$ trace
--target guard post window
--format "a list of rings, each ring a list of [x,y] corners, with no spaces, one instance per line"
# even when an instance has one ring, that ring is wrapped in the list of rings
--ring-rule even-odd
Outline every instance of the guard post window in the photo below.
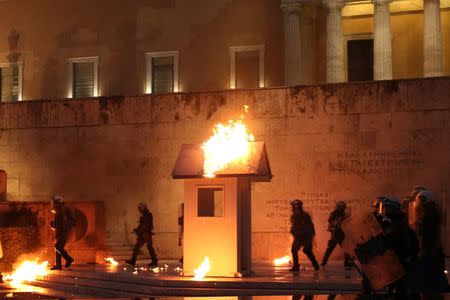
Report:
[[[69,79],[68,98],[94,97],[98,96],[98,57],[83,57],[79,58],[69,58]]]
[[[224,217],[224,187],[200,187],[197,191],[198,202],[197,211],[198,209],[197,216],[200,217]]]
[[[178,92],[178,51],[169,51],[167,52],[154,52],[146,54],[147,66],[147,74],[146,93],[167,93]]]
[[[7,102],[18,101],[22,100],[22,63],[6,63],[0,64],[0,84],[1,102]]]

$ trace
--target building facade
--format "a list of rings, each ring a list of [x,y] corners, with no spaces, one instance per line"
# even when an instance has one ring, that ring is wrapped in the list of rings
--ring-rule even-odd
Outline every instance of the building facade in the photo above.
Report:
[[[449,78],[410,80],[406,79],[450,75],[450,0],[395,0],[352,1],[326,0],[127,0],[68,0],[12,0],[2,0],[0,4],[0,77],[1,102],[24,102],[0,104],[0,168],[8,172],[8,200],[18,201],[47,200],[56,192],[69,201],[101,201],[105,203],[106,228],[111,238],[132,243],[134,237],[130,234],[138,218],[136,205],[146,200],[155,216],[156,247],[160,257],[180,257],[178,218],[183,197],[183,185],[172,180],[169,174],[182,144],[202,142],[209,135],[214,124],[240,114],[244,103],[252,107],[247,122],[257,140],[266,142],[274,178],[272,183],[262,183],[252,189],[252,245],[254,258],[268,260],[289,253],[289,201],[300,196],[314,217],[318,231],[318,254],[325,249],[329,233],[325,231],[328,215],[337,200],[345,199],[353,209],[363,210],[378,193],[402,195],[418,184],[430,187],[440,200],[446,215],[450,215],[448,201],[450,130]],[[363,83],[326,85],[348,81],[368,81]],[[98,96],[105,98],[64,101],[69,98],[88,98]],[[444,234],[448,236],[450,221],[447,217]],[[306,85],[302,87],[272,88],[286,85]],[[370,80],[399,79],[385,83]]]
[[[375,0],[371,1],[313,0],[164,0],[138,1],[98,0],[94,2],[70,0],[65,1],[43,0],[37,5],[34,0],[0,1],[0,41],[1,101],[8,101],[163,93],[257,88],[290,85],[446,76],[450,74],[450,0]]]

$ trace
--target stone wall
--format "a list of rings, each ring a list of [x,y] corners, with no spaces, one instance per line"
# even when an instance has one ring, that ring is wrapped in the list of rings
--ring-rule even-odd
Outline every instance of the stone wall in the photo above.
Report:
[[[161,257],[179,257],[177,218],[183,198],[183,185],[181,180],[172,180],[170,173],[182,143],[200,143],[209,136],[214,123],[238,117],[244,104],[251,106],[246,122],[258,141],[265,141],[274,178],[271,183],[255,183],[252,188],[253,220],[253,253],[255,259],[270,259],[289,253],[289,200],[298,197],[304,199],[306,208],[311,213],[316,224],[318,253],[323,253],[329,234],[326,230],[326,219],[335,202],[342,199],[347,200],[353,210],[365,209],[378,194],[406,195],[415,185],[421,184],[433,189],[447,212],[450,174],[450,78],[429,79],[329,85],[237,91],[51,101],[36,101],[0,104],[0,168],[8,172],[8,200],[43,200],[55,193],[62,195],[68,201],[104,201],[107,229],[116,238],[132,241],[131,232],[138,218],[136,207],[140,201],[147,201],[155,215],[156,247]]]

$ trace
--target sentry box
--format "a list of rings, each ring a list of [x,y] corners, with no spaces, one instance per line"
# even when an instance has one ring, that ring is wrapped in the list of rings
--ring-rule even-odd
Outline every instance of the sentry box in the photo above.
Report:
[[[203,152],[200,144],[183,144],[172,173],[173,179],[184,179],[184,225],[183,272],[185,276],[193,276],[195,271],[206,257],[209,258],[211,269],[206,276],[237,277],[250,275],[252,270],[251,261],[251,182],[260,181],[270,181],[272,176],[265,146],[263,142],[251,142],[248,156],[245,163],[232,164],[216,172],[214,178],[205,178],[203,170]]]

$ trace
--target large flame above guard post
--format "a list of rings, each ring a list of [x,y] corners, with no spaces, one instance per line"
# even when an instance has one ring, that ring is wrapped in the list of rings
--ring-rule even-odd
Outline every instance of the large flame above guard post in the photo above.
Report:
[[[254,136],[250,133],[247,132],[247,126],[243,123],[244,117],[243,113],[238,121],[231,120],[225,125],[220,123],[215,126],[213,130],[214,134],[208,140],[203,143],[202,147],[204,155],[204,162],[203,167],[204,177],[212,178],[215,177],[215,172],[224,168],[231,163],[246,163],[249,155],[249,143],[254,141]],[[248,106],[244,104],[244,109],[245,113],[248,113]]]

